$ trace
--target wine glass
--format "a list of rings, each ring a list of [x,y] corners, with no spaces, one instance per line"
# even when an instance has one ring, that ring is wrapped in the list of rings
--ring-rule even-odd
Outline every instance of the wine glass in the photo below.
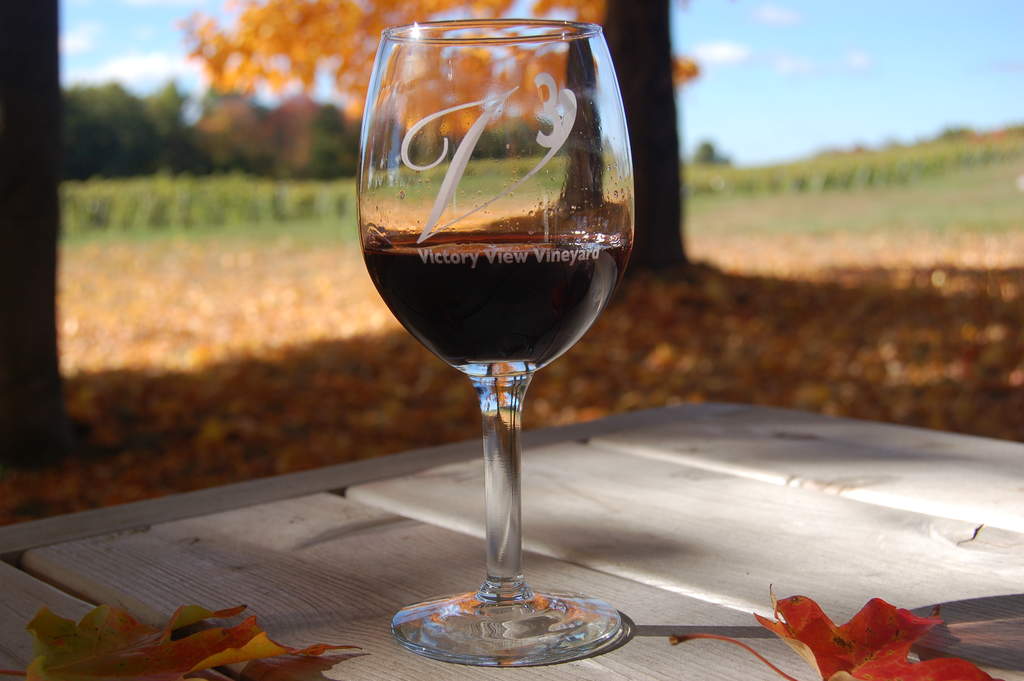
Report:
[[[548,20],[462,20],[415,24],[385,30],[376,56],[362,129],[358,203],[361,244],[368,271],[383,299],[405,328],[435,354],[468,376],[478,395],[483,419],[485,467],[486,577],[478,590],[408,606],[393,616],[392,633],[404,647],[431,658],[467,664],[511,666],[545,664],[579,658],[619,644],[624,634],[619,612],[605,602],[579,595],[534,592],[524,580],[521,567],[520,498],[520,421],[524,395],[533,373],[570,348],[594,322],[623,275],[633,236],[633,180],[627,131],[614,69],[599,25]]]

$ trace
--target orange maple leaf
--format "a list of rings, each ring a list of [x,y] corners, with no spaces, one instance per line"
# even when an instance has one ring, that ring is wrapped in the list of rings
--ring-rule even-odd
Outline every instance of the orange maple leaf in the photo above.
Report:
[[[774,621],[756,614],[754,616],[760,624],[777,635],[805,660],[824,681],[997,681],[973,664],[960,658],[941,658],[915,663],[907,659],[911,646],[934,626],[943,623],[938,617],[918,617],[879,598],[871,599],[847,624],[836,626],[814,600],[805,596],[792,596],[775,602],[773,595]],[[745,644],[730,638],[708,634],[694,634],[670,639],[673,644],[696,638],[709,638],[731,642],[746,649],[784,678],[795,681]]]
[[[193,605],[179,607],[163,629],[155,629],[139,622],[124,610],[102,604],[88,613],[78,623],[58,616],[43,607],[27,627],[35,639],[36,658],[25,672],[0,670],[0,674],[23,676],[26,681],[90,681],[128,679],[135,681],[185,681],[185,675],[217,666],[284,655],[318,656],[330,650],[353,647],[320,644],[301,649],[290,648],[272,641],[251,616],[236,626],[206,629],[176,640],[171,639],[172,631],[212,618],[232,617],[242,612],[245,606],[216,611]]]

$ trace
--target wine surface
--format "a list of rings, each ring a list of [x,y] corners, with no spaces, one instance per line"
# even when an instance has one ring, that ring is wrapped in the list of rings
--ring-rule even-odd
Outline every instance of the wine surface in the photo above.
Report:
[[[364,249],[364,256],[371,278],[392,312],[412,334],[437,355],[454,366],[500,362],[524,362],[531,368],[539,368],[567,350],[583,335],[606,304],[620,278],[628,251],[619,245],[539,242],[463,242],[429,246],[399,246],[377,249],[371,246]]]

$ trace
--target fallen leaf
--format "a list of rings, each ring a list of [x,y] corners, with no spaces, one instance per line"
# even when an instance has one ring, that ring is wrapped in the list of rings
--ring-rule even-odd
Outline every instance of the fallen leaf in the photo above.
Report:
[[[187,681],[185,674],[227,664],[283,655],[316,656],[328,651],[352,646],[315,645],[300,650],[281,645],[271,640],[251,616],[233,627],[213,627],[172,641],[172,632],[208,619],[232,617],[242,612],[245,606],[215,611],[193,605],[183,606],[174,613],[164,628],[156,629],[139,622],[126,612],[108,605],[101,605],[89,612],[77,623],[42,608],[27,627],[35,639],[34,651],[36,656],[26,672],[15,672],[25,676],[26,681],[116,681],[120,679],[136,681]]]
[[[806,660],[826,681],[993,681],[990,676],[969,662],[958,658],[940,658],[918,663],[910,662],[907,657],[914,642],[943,620],[933,617],[919,617],[877,598],[871,600],[846,624],[837,627],[815,601],[805,596],[793,596],[774,603],[775,622],[755,614],[761,624],[776,634]]]
[[[776,602],[773,594],[774,621],[756,614],[757,621],[778,636],[808,663],[823,681],[997,681],[969,661],[958,658],[938,658],[916,663],[907,659],[912,645],[933,627],[943,622],[938,617],[920,617],[877,598],[870,600],[848,623],[836,626],[814,600],[804,596],[793,596]],[[744,643],[732,638],[710,634],[693,634],[669,638],[673,644],[693,639],[709,639],[722,640],[742,647],[788,681],[796,681]]]

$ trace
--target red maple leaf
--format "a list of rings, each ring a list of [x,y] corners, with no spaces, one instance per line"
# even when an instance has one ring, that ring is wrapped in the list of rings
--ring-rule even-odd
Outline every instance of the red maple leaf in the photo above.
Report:
[[[970,662],[959,658],[939,658],[916,663],[906,659],[912,645],[929,630],[943,621],[936,617],[919,617],[877,598],[871,600],[848,622],[841,626],[835,625],[814,600],[804,596],[793,596],[774,602],[775,621],[754,614],[759,623],[777,635],[808,662],[824,681],[997,681]],[[672,639],[673,644],[693,638],[713,638],[737,644],[751,652],[783,677],[795,681],[744,644],[736,640],[709,634],[696,634]]]

